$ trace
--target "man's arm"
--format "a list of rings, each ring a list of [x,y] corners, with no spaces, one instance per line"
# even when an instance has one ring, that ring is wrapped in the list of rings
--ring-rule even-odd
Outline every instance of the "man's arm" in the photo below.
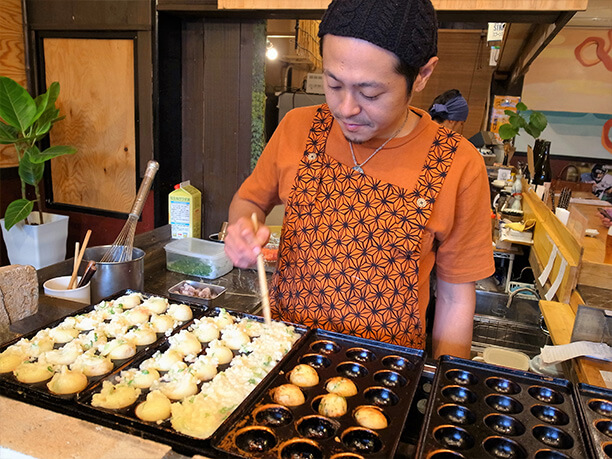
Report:
[[[261,249],[269,240],[270,232],[269,228],[263,224],[266,216],[264,211],[260,207],[248,200],[239,197],[237,192],[233,198],[229,210],[229,222],[227,230],[227,234],[224,241],[225,251],[232,261],[235,266],[241,268],[248,268],[254,264]],[[260,226],[255,234],[252,218],[253,212],[257,217]]]
[[[446,282],[437,277],[437,295],[432,337],[434,359],[446,354],[469,359],[471,346],[473,327],[473,320],[475,308],[475,282],[457,284]]]

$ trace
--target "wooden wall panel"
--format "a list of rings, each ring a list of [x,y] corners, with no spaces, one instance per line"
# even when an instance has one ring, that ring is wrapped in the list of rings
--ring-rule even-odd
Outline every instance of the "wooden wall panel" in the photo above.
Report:
[[[50,139],[52,145],[73,145],[79,149],[75,155],[52,159],[51,165],[54,202],[118,212],[129,212],[135,197],[136,185],[136,154],[134,64],[134,41],[130,39],[102,39],[44,38],[45,71],[47,87],[52,81],[59,81],[61,89],[58,106],[66,118],[55,125],[51,132]]]
[[[25,65],[24,40],[21,0],[0,0],[0,75],[11,78],[23,86],[27,88]],[[13,167],[18,165],[15,149],[11,146],[0,145],[0,167]]]
[[[488,106],[489,90],[493,68],[488,65],[489,57],[489,49],[486,38],[481,30],[439,30],[438,51],[439,62],[424,91],[414,94],[412,104],[422,109],[427,110],[436,96],[450,89],[458,89],[467,100],[470,112],[462,133],[467,139],[481,130],[481,126],[486,126],[486,121],[488,117]]]

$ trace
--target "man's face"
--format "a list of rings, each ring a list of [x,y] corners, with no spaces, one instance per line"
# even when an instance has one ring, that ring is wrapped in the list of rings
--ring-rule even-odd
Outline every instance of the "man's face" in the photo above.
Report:
[[[407,107],[410,100],[405,78],[395,70],[399,59],[392,53],[366,41],[358,39],[331,35],[325,35],[323,45],[323,69],[326,100],[345,137],[355,143],[362,143],[374,138],[388,138],[402,125],[407,113]]]

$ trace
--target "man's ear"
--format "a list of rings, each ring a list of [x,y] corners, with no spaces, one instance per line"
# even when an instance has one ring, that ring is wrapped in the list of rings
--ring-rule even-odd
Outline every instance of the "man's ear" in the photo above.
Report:
[[[413,87],[413,91],[418,92],[422,91],[425,87],[435,68],[439,60],[437,56],[434,56],[423,66],[419,69],[419,72],[415,80]]]

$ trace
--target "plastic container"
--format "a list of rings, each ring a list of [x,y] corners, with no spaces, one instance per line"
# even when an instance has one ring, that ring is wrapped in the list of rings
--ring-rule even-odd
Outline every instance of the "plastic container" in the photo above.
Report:
[[[224,252],[224,245],[212,242],[194,238],[183,238],[169,243],[165,246],[166,254],[166,266],[168,270],[188,275],[200,277],[208,279],[214,279],[224,275],[233,270],[233,265],[231,261]]]

